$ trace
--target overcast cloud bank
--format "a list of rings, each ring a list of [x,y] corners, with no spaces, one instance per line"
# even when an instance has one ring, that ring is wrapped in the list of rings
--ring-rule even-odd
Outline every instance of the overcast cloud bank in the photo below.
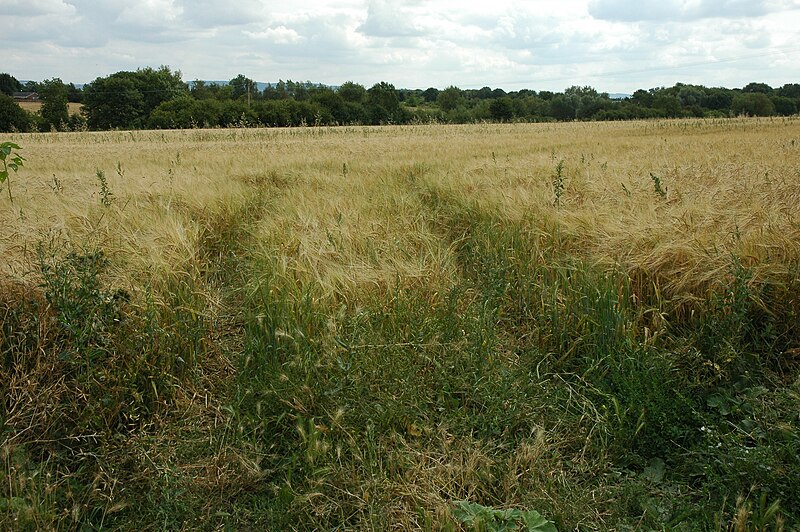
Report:
[[[149,0],[138,2],[115,0],[0,0],[5,26],[0,45],[4,52],[2,69],[21,79],[61,78],[65,81],[80,83],[121,70],[165,64],[183,71],[184,79],[229,79],[240,73],[261,81],[284,79],[311,80],[335,85],[351,79],[366,85],[385,79],[399,87],[458,86],[469,89],[487,85],[513,89],[560,90],[569,85],[592,85],[603,90],[625,92],[679,82],[734,87],[756,80],[776,86],[800,80],[800,46],[795,42],[800,21],[800,1],[618,0],[548,0],[524,3],[500,0],[491,3],[405,0],[298,1],[276,7],[272,2],[242,0],[232,3],[215,0]]]

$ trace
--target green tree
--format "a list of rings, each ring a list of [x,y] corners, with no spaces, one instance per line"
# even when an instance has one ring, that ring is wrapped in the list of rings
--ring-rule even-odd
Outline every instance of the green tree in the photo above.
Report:
[[[86,113],[88,126],[92,129],[101,130],[118,128],[123,129],[131,129],[141,125],[141,121],[144,117],[145,102],[142,94],[138,87],[133,72],[120,72],[105,78],[98,78],[84,88],[84,112]]]
[[[68,103],[68,88],[58,77],[48,80],[41,81],[39,94],[42,101],[42,106],[40,110],[40,114],[42,118],[40,125],[40,130],[47,131],[54,129],[61,130],[66,126],[69,120]]]
[[[74,83],[70,83],[70,84],[66,86],[67,90],[67,96],[68,102],[73,103],[81,103],[83,94],[82,90],[75,86]]]
[[[640,106],[645,107],[652,107],[654,96],[652,92],[646,91],[642,89],[637,89],[632,95],[630,99],[634,103]]]
[[[0,132],[15,132],[13,131],[25,132],[30,131],[32,123],[30,114],[19,106],[11,97],[4,94],[0,94]]]
[[[462,90],[457,87],[451,86],[438,93],[437,99],[437,103],[442,110],[442,111],[447,112],[455,109],[461,105],[464,99]]]
[[[733,100],[731,107],[733,113],[737,115],[760,116],[770,116],[774,115],[776,111],[775,106],[767,94],[760,92],[750,92],[737,95]]]
[[[26,83],[22,85],[22,91],[27,92],[36,92],[38,93],[40,89],[40,85],[39,82],[38,82],[30,80],[25,82]]]
[[[734,97],[734,93],[730,89],[720,88],[710,88],[705,91],[704,97],[701,100],[700,104],[705,108],[712,110],[717,110],[722,111],[730,109]]]
[[[681,117],[683,114],[681,103],[677,96],[671,95],[668,92],[662,91],[655,96],[654,97],[652,107],[661,111],[662,115],[669,118],[674,118]]]
[[[185,95],[184,97],[164,102],[151,113],[148,119],[148,127],[159,129],[184,129],[200,127],[214,127],[219,126],[221,110],[221,103],[214,99],[198,100]]]
[[[143,113],[146,116],[162,103],[189,94],[188,87],[182,80],[182,75],[180,71],[172,72],[168,66],[162,66],[157,69],[148,67],[139,69],[133,74],[133,78],[144,102]]]
[[[436,102],[440,91],[433,87],[431,87],[422,92],[422,96],[425,102],[431,103]]]
[[[229,85],[233,91],[232,95],[233,99],[247,98],[248,94],[249,94],[251,98],[255,95],[256,89],[256,82],[240,73],[239,75],[229,81]]]
[[[550,116],[562,121],[575,120],[577,113],[577,103],[574,98],[564,94],[558,94],[550,100]]]
[[[492,90],[489,86],[485,86],[480,89],[474,92],[474,96],[475,98],[483,100],[492,98]]]
[[[511,99],[507,97],[503,97],[492,100],[489,105],[489,112],[492,119],[499,121],[511,121],[514,117],[513,104]]]
[[[0,92],[8,96],[12,96],[14,92],[18,92],[22,90],[22,85],[16,78],[11,75],[7,73],[0,73]]]
[[[797,111],[797,105],[794,99],[782,96],[772,96],[771,100],[774,106],[776,114],[783,116],[789,116],[794,115]]]
[[[743,93],[753,93],[770,94],[773,90],[771,86],[767,84],[763,83],[751,82],[741,89]]]
[[[134,72],[122,71],[103,78],[98,78],[84,89],[84,110],[86,112],[89,128],[96,129],[122,128],[127,129],[145,126],[149,114],[162,103],[188,95],[188,87],[182,82],[180,71],[172,72],[166,65],[156,69],[148,67]]]
[[[192,97],[197,100],[203,100],[212,98],[213,96],[212,92],[209,88],[205,81],[199,79],[195,79],[190,85],[190,89],[189,90]]]
[[[402,111],[400,107],[399,97],[394,85],[385,82],[375,83],[367,92],[366,103],[366,109],[372,123],[374,124],[397,123],[403,123],[404,119]]]
[[[700,88],[689,85],[683,85],[679,90],[677,96],[680,101],[682,106],[688,107],[700,105],[704,97],[704,93]]]
[[[800,84],[796,83],[786,84],[779,89],[778,90],[778,94],[781,96],[796,99],[800,99]]]
[[[337,92],[343,99],[345,102],[349,102],[361,104],[365,101],[367,92],[365,87],[352,81],[347,81],[340,86]]]
[[[339,124],[344,124],[349,123],[348,118],[348,113],[345,101],[341,94],[328,87],[316,87],[310,93],[310,101],[317,104],[330,113],[334,121]]]

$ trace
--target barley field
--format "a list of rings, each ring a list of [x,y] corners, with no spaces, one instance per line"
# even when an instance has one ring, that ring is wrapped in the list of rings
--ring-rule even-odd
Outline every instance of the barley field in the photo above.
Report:
[[[16,134],[5,139],[19,144],[26,162],[0,191],[0,383],[4,398],[0,439],[0,523],[5,528],[448,530],[497,530],[515,524],[534,530],[676,529],[681,530],[791,530],[800,524],[800,219],[800,118],[537,124],[500,124]]]
[[[21,101],[17,103],[21,108],[27,111],[35,113],[41,110],[42,105],[42,101]],[[68,112],[70,115],[75,114],[80,114],[83,107],[82,103],[68,102]]]

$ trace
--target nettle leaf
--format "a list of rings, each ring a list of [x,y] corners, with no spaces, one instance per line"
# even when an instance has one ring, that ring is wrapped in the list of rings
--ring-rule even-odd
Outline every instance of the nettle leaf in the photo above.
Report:
[[[535,510],[530,510],[523,513],[523,519],[528,531],[529,532],[558,532],[554,524],[543,517]]]
[[[500,510],[467,501],[454,501],[454,517],[464,524],[472,525],[481,530],[488,530],[494,532],[516,530],[525,530],[529,532],[557,532],[555,525],[543,517],[535,510],[524,511],[517,509]]]

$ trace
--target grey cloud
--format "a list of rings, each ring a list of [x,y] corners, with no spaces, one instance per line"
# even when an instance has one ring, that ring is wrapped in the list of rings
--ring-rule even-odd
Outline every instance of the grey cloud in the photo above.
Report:
[[[257,22],[263,18],[263,2],[255,0],[237,0],[233,1],[227,0],[180,0],[175,3],[183,10],[182,17],[184,21],[198,27],[205,28],[214,28],[223,25],[234,26],[245,25]]]
[[[6,16],[24,17],[33,16],[38,16],[52,14],[67,16],[74,10],[73,6],[66,3],[61,0],[0,0],[0,11]]]
[[[424,34],[423,30],[414,26],[410,21],[414,18],[408,11],[402,8],[399,4],[384,0],[372,0],[368,7],[366,20],[357,30],[365,35],[375,37],[401,37],[420,36]]]
[[[682,21],[709,18],[731,18],[754,17],[762,16],[772,12],[780,11],[797,7],[798,2],[792,1],[714,0],[691,1],[687,0],[591,0],[588,7],[589,14],[596,19],[601,20],[632,22],[652,20],[668,21]]]

